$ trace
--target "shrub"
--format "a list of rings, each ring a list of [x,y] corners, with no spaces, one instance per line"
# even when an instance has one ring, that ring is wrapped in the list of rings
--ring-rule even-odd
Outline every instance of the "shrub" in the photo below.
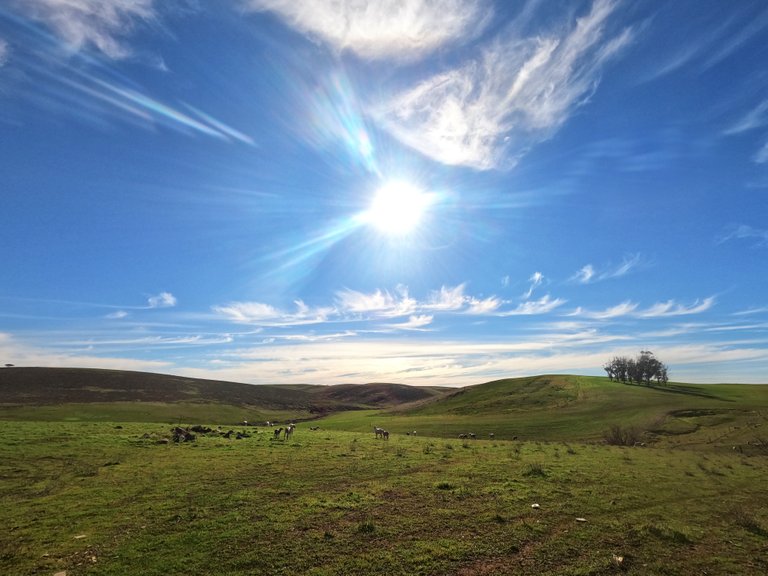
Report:
[[[613,424],[608,430],[604,432],[603,437],[606,443],[610,445],[625,446],[633,446],[641,441],[641,433],[637,428],[629,427],[625,428],[617,424]]]

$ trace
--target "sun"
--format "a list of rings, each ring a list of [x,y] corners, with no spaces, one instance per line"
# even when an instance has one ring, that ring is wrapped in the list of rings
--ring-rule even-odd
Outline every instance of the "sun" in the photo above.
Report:
[[[391,181],[382,185],[376,192],[370,207],[362,216],[365,222],[373,226],[384,234],[392,236],[404,236],[414,231],[419,225],[425,212],[431,203],[431,197],[416,185],[403,181]]]

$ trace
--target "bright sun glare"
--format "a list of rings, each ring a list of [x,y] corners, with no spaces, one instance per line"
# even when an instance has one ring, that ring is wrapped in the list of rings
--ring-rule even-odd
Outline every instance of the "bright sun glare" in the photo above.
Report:
[[[370,207],[364,216],[365,220],[387,235],[406,235],[415,229],[421,220],[424,213],[430,203],[430,196],[416,186],[407,182],[399,181],[391,181],[380,187],[377,191]]]

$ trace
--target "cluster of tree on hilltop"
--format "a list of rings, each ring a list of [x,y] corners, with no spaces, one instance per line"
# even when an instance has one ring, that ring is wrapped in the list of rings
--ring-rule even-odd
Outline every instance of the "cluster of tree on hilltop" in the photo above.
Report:
[[[656,358],[652,351],[641,351],[640,355],[636,358],[620,357],[615,357],[603,367],[611,381],[620,381],[624,383],[633,383],[648,385],[653,381],[661,385],[666,385],[668,381],[668,369],[666,365]]]

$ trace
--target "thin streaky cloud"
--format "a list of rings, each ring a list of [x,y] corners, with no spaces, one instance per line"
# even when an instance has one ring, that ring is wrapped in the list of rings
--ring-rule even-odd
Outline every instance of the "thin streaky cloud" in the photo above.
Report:
[[[764,146],[758,150],[758,152],[754,155],[753,160],[755,163],[762,164],[768,163],[768,141]]]
[[[625,276],[642,263],[642,255],[638,253],[625,257],[621,264],[617,266],[609,266],[599,271],[591,264],[587,264],[569,278],[569,281],[581,284],[588,284],[609,279],[618,278]]]
[[[745,310],[733,313],[734,316],[741,316],[757,314],[764,313],[768,312],[768,307],[759,307],[755,308],[752,308]]]
[[[529,279],[530,284],[529,288],[522,298],[529,299],[532,295],[535,289],[542,284],[544,278],[543,274],[539,272],[535,272]]]
[[[712,308],[717,299],[713,296],[698,300],[689,305],[680,304],[672,300],[656,303],[645,309],[639,309],[639,304],[630,301],[626,301],[614,306],[598,311],[592,311],[579,307],[568,316],[582,317],[597,320],[604,320],[629,316],[643,319],[668,317],[698,314],[706,311]]]
[[[112,59],[123,59],[132,55],[132,50],[124,41],[140,24],[155,22],[158,16],[153,0],[12,0],[11,5],[32,20],[42,23],[56,34],[70,51],[76,52],[85,49],[94,49]]]
[[[240,324],[246,324],[266,326],[293,326],[315,324],[326,322],[335,311],[333,308],[314,308],[307,306],[301,299],[294,302],[296,309],[293,313],[280,310],[268,304],[259,302],[233,302],[226,305],[213,306],[212,309],[215,314],[227,320]]]
[[[696,314],[709,310],[715,303],[716,300],[714,296],[703,299],[700,303],[699,299],[689,306],[676,303],[673,299],[662,303],[657,303],[645,310],[638,313],[639,318],[646,318],[663,317]]]
[[[626,316],[634,312],[637,308],[639,304],[628,301],[626,301],[619,304],[600,311],[590,311],[579,307],[573,312],[568,315],[570,316],[583,317],[591,319],[602,320],[616,318]]]
[[[724,134],[729,135],[737,134],[763,127],[768,125],[768,99],[766,99],[751,110],[730,127],[724,131]]]
[[[0,38],[0,67],[4,66],[8,59],[10,51],[8,43],[4,39]]]
[[[331,2],[320,0],[245,0],[246,9],[257,12],[270,12],[301,33],[326,44],[338,51],[347,50],[365,59],[397,58],[411,60],[422,57],[444,46],[473,38],[487,25],[493,14],[492,6],[485,0],[426,0],[362,2],[355,0],[342,0]]]
[[[530,147],[551,137],[591,95],[596,88],[603,65],[616,56],[632,37],[630,28],[612,37],[606,32],[616,4],[609,0],[596,0],[588,14],[561,28],[558,33],[545,33],[523,38],[516,34],[514,27],[484,48],[481,56],[456,68],[438,74],[399,94],[372,112],[385,129],[404,144],[441,163],[466,166],[481,170],[513,166]]]
[[[718,239],[717,243],[722,244],[729,241],[736,240],[757,240],[755,245],[761,247],[768,246],[768,229],[760,229],[747,225],[742,224],[735,227],[729,232]],[[768,145],[766,145],[766,150],[768,154]]]
[[[565,304],[566,300],[559,298],[552,299],[548,293],[537,300],[520,303],[514,310],[499,313],[498,315],[502,317],[521,315],[536,315],[548,313]]]

